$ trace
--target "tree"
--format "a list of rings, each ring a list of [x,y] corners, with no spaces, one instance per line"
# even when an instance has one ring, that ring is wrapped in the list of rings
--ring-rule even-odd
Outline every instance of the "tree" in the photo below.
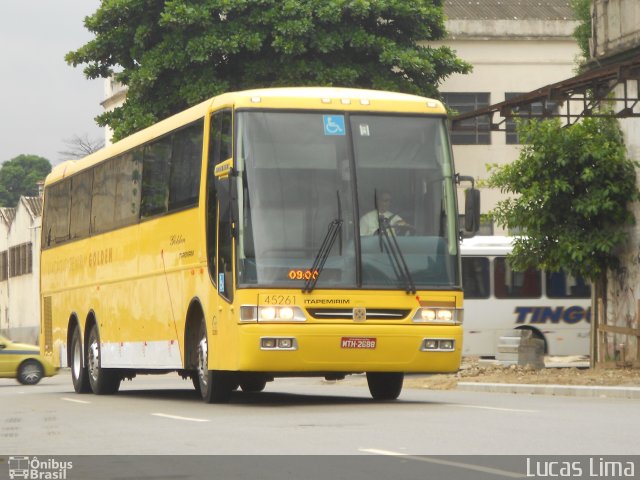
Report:
[[[114,139],[119,139],[202,100],[226,91],[263,87],[302,85],[358,87],[399,91],[430,96],[438,96],[437,85],[451,73],[467,73],[472,68],[447,47],[425,46],[417,42],[442,39],[445,34],[442,0],[165,0],[102,0],[100,8],[85,20],[85,27],[95,34],[95,38],[77,50],[68,53],[65,58],[70,65],[86,64],[84,71],[86,78],[106,78],[115,73],[115,78],[129,88],[125,105],[97,117],[98,124],[114,129]]]
[[[92,139],[86,134],[82,135],[74,135],[72,138],[64,140],[67,150],[58,152],[63,158],[63,160],[78,159],[82,158],[104,147],[104,140],[100,139]]]
[[[38,182],[43,181],[52,168],[50,162],[45,158],[34,155],[25,155],[23,154],[3,163],[0,169],[0,206],[7,207],[15,207],[18,203],[20,196],[38,196]]]
[[[590,51],[589,40],[591,37],[592,28],[591,9],[591,0],[571,0],[570,5],[579,23],[574,30],[573,35],[577,42],[582,54],[582,58],[580,62],[582,64],[590,59]]]
[[[511,261],[515,269],[520,270],[533,266],[552,271],[564,270],[594,281],[600,295],[606,283],[607,270],[619,268],[616,250],[628,236],[627,226],[634,224],[634,217],[628,207],[639,198],[635,170],[638,165],[628,158],[621,131],[615,118],[587,117],[579,123],[562,128],[558,119],[539,121],[518,121],[518,133],[525,144],[518,159],[510,164],[492,167],[488,185],[516,196],[499,202],[491,214],[498,224],[509,229],[519,228],[524,234],[515,240]]]

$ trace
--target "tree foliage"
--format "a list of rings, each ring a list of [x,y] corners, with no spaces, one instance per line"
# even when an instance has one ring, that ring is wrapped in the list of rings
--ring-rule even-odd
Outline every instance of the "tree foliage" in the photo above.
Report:
[[[574,30],[573,35],[577,42],[582,54],[583,60],[581,63],[588,61],[590,57],[590,52],[589,39],[591,38],[592,30],[591,7],[592,0],[571,0],[571,6],[579,23]]]
[[[198,102],[223,92],[250,88],[301,85],[356,87],[391,90],[437,97],[437,86],[448,74],[470,72],[470,65],[460,60],[449,47],[430,47],[417,42],[441,39],[445,34],[442,0],[102,0],[100,8],[85,20],[85,27],[96,37],[77,50],[66,54],[66,61],[73,66],[85,64],[84,72],[87,78],[107,78],[115,72],[116,79],[129,88],[125,105],[96,118],[101,126],[109,125],[118,139]]]
[[[4,162],[0,168],[0,206],[5,207],[16,207],[21,196],[38,196],[38,182],[43,181],[52,168],[50,162],[45,158],[34,155],[20,155],[10,160]]]
[[[500,202],[491,213],[498,224],[510,229],[520,228],[524,236],[516,239],[512,259],[514,268],[521,270],[534,265],[550,271],[564,270],[595,281],[601,279],[608,269],[619,266],[615,251],[626,238],[626,227],[634,223],[633,213],[626,207],[638,197],[635,169],[637,164],[628,158],[618,123],[614,118],[590,117],[563,129],[557,119],[551,120],[519,122],[518,133],[525,144],[518,159],[510,164],[492,167],[488,185],[515,196]]]

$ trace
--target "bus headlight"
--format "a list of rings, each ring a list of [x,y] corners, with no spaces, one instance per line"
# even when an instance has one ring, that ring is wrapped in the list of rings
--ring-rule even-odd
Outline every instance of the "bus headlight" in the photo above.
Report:
[[[240,321],[244,323],[251,322],[303,322],[307,320],[301,308],[297,307],[281,306],[266,306],[244,305],[240,307]]]
[[[412,321],[416,323],[445,324],[449,324],[458,325],[462,323],[463,316],[461,309],[442,308],[434,307],[423,307],[418,309],[413,317]]]

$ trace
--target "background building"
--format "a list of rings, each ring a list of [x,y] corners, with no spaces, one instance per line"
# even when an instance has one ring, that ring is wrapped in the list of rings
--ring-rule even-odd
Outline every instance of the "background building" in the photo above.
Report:
[[[640,2],[636,0],[593,0],[592,9],[591,69],[597,71],[604,68],[616,71],[616,79],[610,81],[615,87],[612,95],[620,100],[613,103],[614,112],[623,112],[625,118],[620,120],[629,156],[640,163],[640,90]],[[637,225],[631,229],[629,240],[622,250],[620,256],[623,269],[609,273],[607,298],[598,307],[607,311],[603,323],[598,325],[596,343],[598,362],[603,364],[612,363],[625,366],[629,365],[640,366],[640,206],[637,202],[633,207]],[[640,170],[636,170],[636,183],[640,185]]]
[[[444,44],[453,48],[461,58],[473,65],[473,72],[466,75],[454,74],[439,87],[448,108],[460,113],[470,112],[511,98],[539,87],[573,76],[580,50],[572,34],[578,24],[567,0],[524,1],[520,0],[473,0],[446,0],[444,5],[447,21],[448,39],[434,45]],[[451,133],[457,172],[482,180],[488,178],[487,165],[507,163],[517,159],[520,148],[513,121],[506,122],[500,127],[502,131],[490,131],[488,117],[478,117],[466,121]],[[504,195],[496,190],[482,188],[482,213],[488,213]],[[489,223],[484,223],[481,234],[503,234],[508,233]],[[459,188],[459,199],[462,206],[462,191],[469,185]]]
[[[16,208],[0,208],[0,331],[15,341],[37,344],[40,327],[39,274],[40,231],[42,210],[42,197],[21,197]]]

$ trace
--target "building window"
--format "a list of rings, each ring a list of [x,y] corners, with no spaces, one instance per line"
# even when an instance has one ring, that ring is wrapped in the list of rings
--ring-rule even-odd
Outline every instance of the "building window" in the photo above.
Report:
[[[10,248],[8,253],[9,267],[9,277],[14,277],[31,273],[32,271],[32,244],[30,243],[24,243]],[[6,252],[2,253],[6,255]]]
[[[0,252],[0,281],[6,281],[8,278],[8,252],[6,251],[2,251],[4,252]]]
[[[557,115],[559,112],[559,106],[557,102],[549,101],[537,102],[521,107],[523,108],[517,107],[513,109],[513,112],[517,114],[520,118],[527,118],[531,117],[541,119],[548,118],[552,115]],[[506,137],[506,144],[520,144],[518,136],[516,132],[516,121],[512,118],[507,118],[505,123]],[[506,101],[510,100],[522,94],[523,93],[508,92],[504,94]]]
[[[462,145],[491,144],[489,116],[483,115],[477,117],[465,120],[457,124],[455,130],[451,130],[451,140],[454,145]],[[455,116],[456,115],[474,111],[489,106],[490,93],[481,92],[479,93],[442,93],[442,99]]]

